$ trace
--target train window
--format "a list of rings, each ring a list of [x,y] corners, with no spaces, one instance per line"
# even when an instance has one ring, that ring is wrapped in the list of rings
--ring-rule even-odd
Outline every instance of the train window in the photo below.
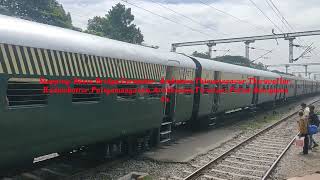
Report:
[[[228,84],[221,84],[221,89],[225,89],[226,92],[228,89]]]
[[[118,85],[117,87],[119,91],[119,93],[117,95],[118,98],[129,99],[135,99],[137,96],[137,85],[127,84],[120,84],[122,85]]]
[[[231,89],[231,87],[235,89],[237,88],[237,84],[231,84],[230,87]]]
[[[204,87],[204,93],[202,94],[208,94],[209,85],[207,84],[205,84]]]
[[[44,93],[44,89],[47,85],[39,83],[39,79],[23,78],[12,78],[8,80],[7,96],[8,106],[9,109],[25,108],[32,107],[40,107],[48,105],[48,94]]]
[[[101,89],[101,84],[74,84],[74,89],[83,89],[83,92],[81,93],[73,93],[72,96],[72,103],[96,103],[100,101],[101,99],[101,93],[96,92],[98,91],[93,92],[92,90],[93,88],[100,89]]]
[[[149,97],[154,98],[160,98],[162,96],[161,89],[162,89],[162,85],[160,84],[149,84],[147,87],[150,91]],[[156,88],[160,91],[155,91],[156,89]]]
[[[192,85],[191,84],[187,84],[184,86],[185,90],[185,95],[189,96],[190,95],[192,94],[191,90],[192,92]]]

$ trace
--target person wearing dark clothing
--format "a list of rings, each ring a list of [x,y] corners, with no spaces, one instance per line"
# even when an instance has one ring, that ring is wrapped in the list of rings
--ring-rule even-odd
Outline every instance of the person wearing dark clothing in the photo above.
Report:
[[[303,150],[303,154],[308,154],[309,144],[308,126],[308,120],[304,118],[304,114],[303,111],[300,111],[299,114],[299,119],[297,123],[298,123],[299,133],[299,137],[304,137],[304,143]]]
[[[314,125],[318,127],[319,127],[319,119],[318,117],[314,112],[315,107],[312,105],[310,105],[309,108],[310,111],[309,116],[309,125]],[[309,149],[319,146],[318,143],[316,143],[314,139],[312,134],[310,134],[310,138]],[[312,145],[313,143],[313,147]]]

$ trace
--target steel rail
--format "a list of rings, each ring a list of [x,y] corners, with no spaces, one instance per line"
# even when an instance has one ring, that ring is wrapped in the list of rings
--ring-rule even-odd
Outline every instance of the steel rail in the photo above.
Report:
[[[194,180],[198,178],[202,175],[203,175],[205,171],[218,161],[222,159],[228,155],[230,153],[236,149],[242,146],[246,143],[253,139],[257,136],[269,130],[283,122],[287,120],[295,115],[299,112],[299,110],[295,112],[294,112],[278,121],[270,125],[251,136],[233,147],[217,157],[206,164],[191,174],[185,178],[182,179],[185,180]],[[268,177],[269,176],[276,164],[277,163],[274,163],[267,172],[269,174],[264,176]],[[279,157],[284,155],[285,152],[281,152],[283,153],[281,154],[276,161],[278,162],[281,158],[279,158]],[[293,139],[288,146],[285,148],[287,149],[289,148],[293,141]],[[310,105],[315,103],[319,101],[319,99],[314,101],[310,104]]]
[[[269,169],[265,174],[262,179],[262,180],[266,180],[272,172],[275,167],[277,164],[282,158],[287,151],[295,140],[295,139],[298,134],[296,134],[296,135],[290,142],[279,156],[272,165]]]

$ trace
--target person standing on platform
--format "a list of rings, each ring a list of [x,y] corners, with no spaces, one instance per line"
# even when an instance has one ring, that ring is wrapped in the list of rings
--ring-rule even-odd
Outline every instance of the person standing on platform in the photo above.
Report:
[[[318,127],[319,129],[319,119],[317,115],[316,115],[314,111],[315,107],[316,106],[310,105],[309,107],[310,111],[309,116],[309,125],[314,125]],[[319,146],[318,143],[316,143],[314,139],[312,134],[310,134],[310,138],[309,149]]]
[[[302,103],[301,106],[302,109],[301,109],[303,112],[303,116],[307,121],[309,117],[310,108],[309,110],[309,106],[308,108],[305,103]]]
[[[298,125],[299,133],[299,137],[304,137],[304,143],[303,150],[303,154],[308,154],[309,144],[308,126],[308,119],[305,119],[304,114],[304,112],[303,111],[299,111],[299,120],[297,121]]]

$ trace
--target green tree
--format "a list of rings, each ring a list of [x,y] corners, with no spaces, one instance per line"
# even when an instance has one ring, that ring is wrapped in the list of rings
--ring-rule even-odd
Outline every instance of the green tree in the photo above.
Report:
[[[0,5],[0,14],[11,16],[13,16],[12,12],[11,12],[6,8],[5,7]]]
[[[199,58],[212,59],[209,57],[209,53],[207,52],[204,53],[195,51],[192,53],[192,56],[199,57]]]
[[[0,0],[0,9],[0,13],[3,14],[14,16],[29,20],[61,27],[73,29],[78,29],[73,27],[70,13],[66,13],[62,5],[55,0]]]
[[[271,72],[277,73],[280,74],[284,74],[294,76],[294,74],[288,73],[283,72],[278,70],[272,70]],[[301,77],[301,74],[299,74],[300,76],[298,77]]]
[[[131,8],[126,8],[124,4],[118,3],[109,10],[105,17],[99,17],[97,16],[93,18],[88,20],[88,26],[86,32],[89,33],[110,38],[113,39],[136,44],[141,44],[144,40],[143,41],[144,38],[142,34],[140,29],[134,24],[132,23],[134,20],[134,15],[131,14]]]

